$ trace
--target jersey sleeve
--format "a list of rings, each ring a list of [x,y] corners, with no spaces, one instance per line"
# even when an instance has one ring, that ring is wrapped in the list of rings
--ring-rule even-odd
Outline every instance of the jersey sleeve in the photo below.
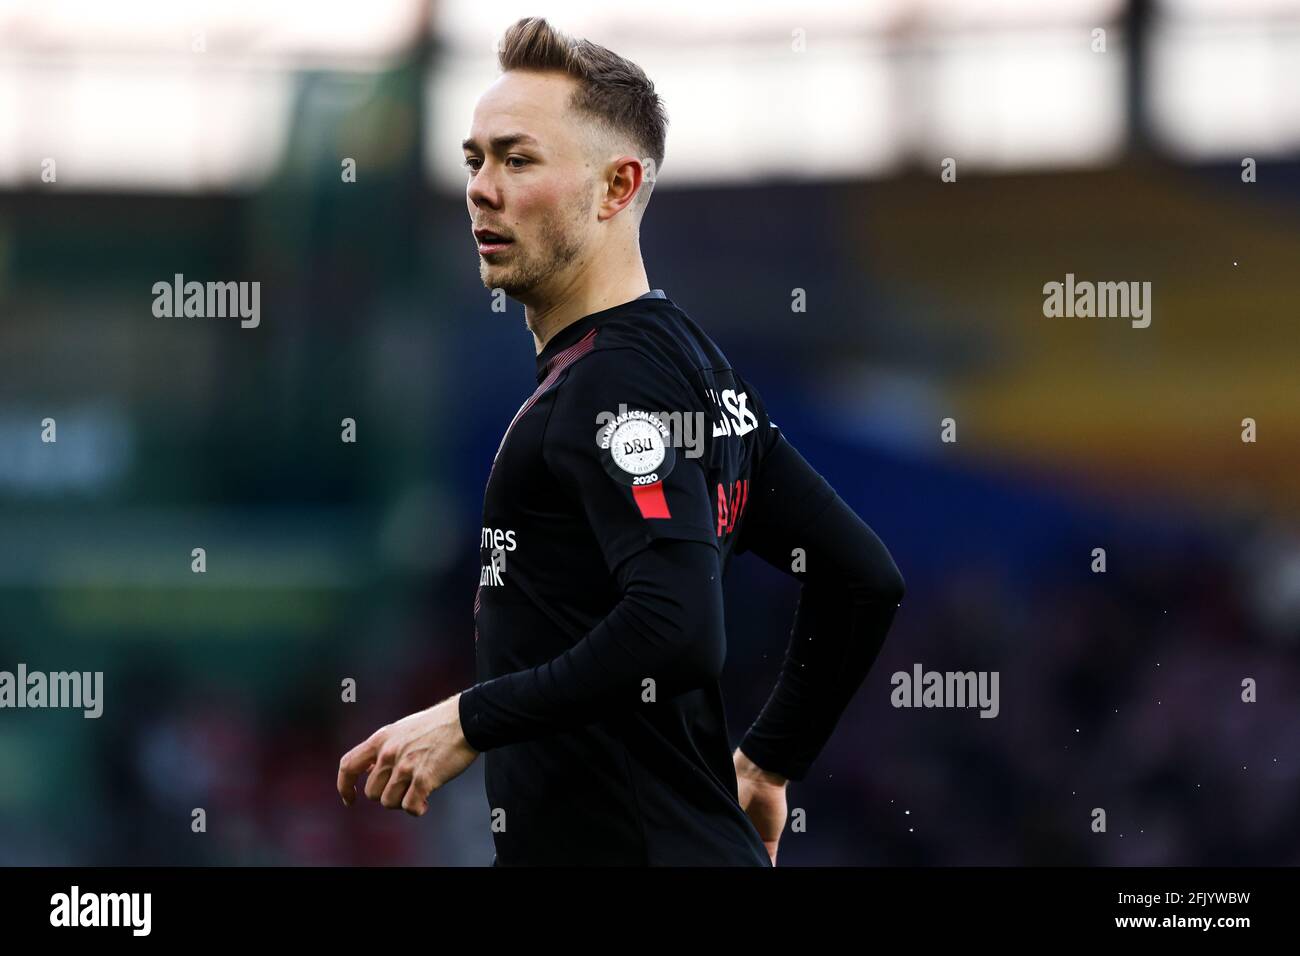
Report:
[[[775,444],[757,483],[746,535],[746,547],[768,563],[801,582],[802,587],[783,666],[768,701],[742,740],[739,748],[760,767],[795,781],[804,779],[877,658],[905,592],[905,581],[884,543],[783,436]],[[797,548],[805,560],[793,566],[791,556]]]
[[[624,716],[643,706],[644,679],[653,677],[663,700],[718,681],[727,654],[721,574],[717,549],[686,541],[663,541],[634,554],[613,573],[622,598],[600,623],[568,650],[546,663],[479,683],[463,692],[459,699],[459,712],[466,741],[475,750],[484,751],[581,727],[604,718]]]
[[[561,384],[543,436],[543,459],[557,482],[579,501],[611,571],[629,557],[660,539],[692,540],[717,546],[717,533],[701,455],[709,417],[700,399],[680,377],[631,347],[595,351],[574,364]]]

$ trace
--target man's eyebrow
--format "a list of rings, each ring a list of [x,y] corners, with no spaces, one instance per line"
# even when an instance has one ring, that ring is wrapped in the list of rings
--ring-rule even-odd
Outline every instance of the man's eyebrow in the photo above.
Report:
[[[523,145],[540,145],[536,139],[527,133],[512,133],[495,136],[489,142],[494,152],[501,152],[514,146]],[[476,140],[471,137],[464,140],[462,144],[464,150],[480,152],[481,150]]]

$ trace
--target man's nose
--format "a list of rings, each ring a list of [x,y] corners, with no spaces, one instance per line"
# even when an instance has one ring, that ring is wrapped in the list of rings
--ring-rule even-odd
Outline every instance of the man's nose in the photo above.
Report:
[[[469,182],[467,188],[467,195],[471,203],[476,206],[484,206],[495,209],[500,207],[501,195],[495,175],[485,164],[473,177]]]

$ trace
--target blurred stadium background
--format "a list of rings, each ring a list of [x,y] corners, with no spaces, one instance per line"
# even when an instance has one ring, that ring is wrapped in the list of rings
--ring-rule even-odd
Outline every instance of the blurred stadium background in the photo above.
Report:
[[[534,385],[532,345],[518,305],[499,315],[478,280],[458,150],[475,96],[495,75],[493,42],[517,16],[539,15],[641,62],[664,94],[671,122],[666,162],[642,236],[651,279],[701,322],[766,398],[775,419],[890,546],[910,588],[883,656],[807,781],[791,789],[809,830],[783,839],[782,864],[1300,864],[1300,543],[1295,520],[1300,491],[1300,4],[1294,0],[804,1],[797,5],[665,0],[648,10],[567,3],[0,1],[0,669],[105,671],[105,713],[0,710],[0,864],[487,864],[492,857],[481,762],[436,796],[422,821],[366,803],[345,811],[333,789],[338,756],[377,727],[471,684],[481,491],[501,432]],[[730,657],[725,683],[733,740],[756,714],[775,677],[796,599],[792,582],[748,556],[734,563],[728,589]],[[891,708],[889,675],[918,663],[936,670],[999,670],[1002,714]],[[1042,286],[1070,272],[1080,279],[1153,282],[1153,321],[1044,318]],[[262,320],[154,318],[152,285],[178,273],[199,281],[260,280]],[[190,573],[191,548],[207,548],[208,573]],[[957,444],[937,440],[945,416],[958,420]],[[1108,833],[1090,832],[1092,807],[1108,810]],[[58,420],[58,443],[40,442],[42,418]],[[1241,443],[1242,418],[1258,420],[1258,443]],[[357,419],[357,444],[340,442],[342,418]],[[1258,681],[1259,703],[1240,702],[1244,677]],[[1107,549],[1108,573],[1090,572],[1094,547]],[[957,183],[940,182],[943,158],[957,160]],[[345,677],[358,681],[358,702],[340,702]],[[194,807],[207,810],[207,833],[190,831]],[[807,313],[791,313],[794,288],[806,290]]]

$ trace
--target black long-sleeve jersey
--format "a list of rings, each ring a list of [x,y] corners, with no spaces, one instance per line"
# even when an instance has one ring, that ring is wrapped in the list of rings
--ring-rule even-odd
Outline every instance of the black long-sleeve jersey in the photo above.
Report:
[[[749,549],[804,582],[789,649],[772,696],[739,745],[759,767],[802,780],[875,657],[903,594],[903,581],[884,546],[781,434],[758,395],[699,326],[658,290],[640,298],[582,318],[557,332],[537,358],[538,387],[515,415],[498,449],[485,494],[480,576],[474,614],[478,684],[462,693],[459,708],[466,740],[484,756],[497,864],[771,865],[760,837],[740,807],[719,683],[726,651],[721,584],[732,555]]]

